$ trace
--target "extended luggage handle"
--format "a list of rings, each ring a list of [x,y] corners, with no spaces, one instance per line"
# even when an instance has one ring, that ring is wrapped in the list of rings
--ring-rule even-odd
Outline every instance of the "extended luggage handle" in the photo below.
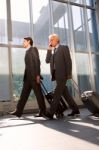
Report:
[[[45,94],[49,93],[48,92],[44,85],[42,81],[40,81],[42,88],[43,93]]]
[[[74,79],[72,77],[72,82],[73,80],[74,87],[81,98],[81,90],[80,90],[78,85]],[[76,89],[75,87],[76,84]]]

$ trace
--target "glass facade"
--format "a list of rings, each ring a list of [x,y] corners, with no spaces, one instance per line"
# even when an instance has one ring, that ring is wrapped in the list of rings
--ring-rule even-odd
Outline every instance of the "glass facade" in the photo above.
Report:
[[[8,48],[6,48],[0,47],[0,100],[3,101],[10,100],[10,89],[9,74],[9,67],[8,52]]]
[[[91,90],[91,85],[90,72],[90,68],[88,54],[81,53],[83,54],[79,53],[76,53],[76,57],[77,71],[78,82],[80,89],[81,92],[83,92],[87,90]]]
[[[20,0],[20,4],[18,0],[9,0],[11,7],[7,7],[6,0],[1,0],[0,7],[0,12],[1,10],[0,17],[0,101],[5,100],[9,100],[12,96],[16,100],[18,100],[22,87],[22,81],[24,69],[24,57],[25,51],[22,47],[23,38],[27,36],[31,36],[34,41],[34,45],[38,46],[41,63],[41,71],[44,78],[44,83],[48,90],[52,90],[53,86],[50,80],[50,74],[49,63],[48,65],[45,63],[46,51],[48,43],[48,37],[50,33],[57,33],[60,37],[61,44],[65,44],[69,45],[71,52],[73,63],[75,60],[75,65],[72,66],[76,72],[73,71],[73,77],[76,77],[80,88],[82,92],[85,90],[91,90],[94,83],[95,85],[95,89],[99,94],[98,79],[99,70],[98,67],[99,45],[98,33],[97,30],[97,25],[95,5],[95,0],[68,0],[60,2],[53,0]],[[12,12],[10,17],[12,26],[11,29],[12,33],[7,32],[9,20],[8,19],[8,12]],[[8,41],[9,33],[12,41]],[[92,77],[94,79],[92,83],[91,81]],[[12,75],[12,78],[8,77]],[[11,89],[13,94],[11,95]],[[30,97],[31,100],[34,97]]]
[[[99,55],[92,55],[93,62],[94,70],[93,69],[95,82],[96,88],[96,90],[99,94]]]
[[[90,41],[91,50],[93,51],[97,51],[95,52],[99,51],[99,46],[98,37],[98,33],[96,23],[95,11],[93,10],[89,10],[88,8],[87,12],[88,22],[89,33]]]
[[[60,36],[60,40],[62,44],[69,44],[69,37],[70,39],[69,34],[69,30],[68,19],[68,15],[67,4],[59,3],[58,1],[58,3],[54,1],[55,2],[52,2],[53,17],[53,32],[59,35]]]
[[[8,39],[7,41],[7,11],[6,4],[6,0],[1,0],[0,3],[0,43],[2,44],[3,43],[7,43]]]
[[[22,48],[12,48],[12,72],[13,86],[13,96],[15,100],[18,100],[22,89],[23,81],[24,66],[24,62],[25,50]]]
[[[49,25],[50,21],[48,20],[50,20],[49,15],[49,0],[32,0],[32,7],[33,11],[32,9],[33,17],[33,32],[34,30],[33,34],[34,40],[35,45],[36,45],[41,48],[47,47],[48,43],[48,39],[49,33],[50,32],[49,29]]]
[[[12,40],[13,44],[17,45],[21,45],[22,43],[23,37],[30,36],[31,36],[30,33],[31,32],[30,29],[30,21],[29,6],[29,1],[27,0],[21,0],[19,5],[19,1],[17,0],[11,0],[11,12],[12,28]]]
[[[77,6],[73,6],[71,7],[72,11],[73,25],[74,40],[75,44],[75,50],[78,51],[87,51],[87,46],[86,41],[87,43],[86,36],[85,22],[84,17],[84,8],[82,8]]]

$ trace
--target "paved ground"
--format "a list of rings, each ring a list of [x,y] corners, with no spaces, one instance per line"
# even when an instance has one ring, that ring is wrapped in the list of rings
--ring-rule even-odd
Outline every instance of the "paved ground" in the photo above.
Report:
[[[70,118],[64,117],[63,119],[55,120],[57,119],[51,120],[47,120],[43,118],[34,118],[32,114],[30,115],[24,115],[19,120],[17,117],[9,116],[4,116],[0,117],[0,150],[99,150],[99,118],[97,118],[93,116],[88,116],[91,114],[85,109],[80,109],[81,115],[79,118]],[[65,112],[66,116],[67,112]]]

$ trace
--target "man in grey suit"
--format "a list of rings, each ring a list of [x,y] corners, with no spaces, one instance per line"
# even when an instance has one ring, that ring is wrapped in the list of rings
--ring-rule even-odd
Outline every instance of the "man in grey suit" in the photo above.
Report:
[[[51,119],[52,119],[54,114],[58,107],[61,95],[62,97],[63,95],[65,99],[72,110],[72,112],[67,116],[72,116],[80,114],[78,107],[74,100],[69,93],[68,89],[66,85],[67,80],[70,78],[71,78],[72,70],[72,64],[70,56],[70,54],[68,46],[60,45],[60,40],[58,36],[59,35],[53,34],[49,36],[49,46],[47,52],[46,59],[46,63],[50,63],[51,74],[52,76],[52,80],[56,80],[56,86],[54,94],[53,101],[51,105],[50,110],[45,115]]]
[[[23,47],[27,49],[25,56],[25,69],[23,81],[23,86],[21,94],[20,99],[18,102],[16,110],[12,112],[9,113],[12,115],[14,115],[18,117],[21,117],[24,107],[27,101],[31,91],[33,89],[35,95],[37,99],[38,104],[40,112],[39,111],[38,117],[42,116],[44,115],[46,110],[44,98],[41,90],[40,81],[40,62],[39,55],[38,51],[36,47],[32,47],[33,43],[33,41],[31,37],[25,37],[23,43]]]

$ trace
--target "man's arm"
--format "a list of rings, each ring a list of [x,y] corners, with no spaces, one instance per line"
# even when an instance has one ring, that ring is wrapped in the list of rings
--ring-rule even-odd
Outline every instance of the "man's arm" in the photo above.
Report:
[[[64,46],[63,51],[64,56],[65,60],[65,63],[67,72],[66,76],[67,74],[67,78],[71,78],[72,76],[72,63],[70,53],[68,46]]]
[[[40,77],[40,63],[39,54],[37,48],[33,48],[32,46],[30,53],[29,52],[28,65],[28,69],[30,74],[30,78],[36,80],[38,83],[38,81]]]
[[[36,75],[40,75],[40,60],[38,50],[35,46],[33,49],[34,54],[34,58],[35,64]]]
[[[46,60],[45,58],[46,63],[50,63],[50,59],[52,55],[52,50],[47,50]]]

